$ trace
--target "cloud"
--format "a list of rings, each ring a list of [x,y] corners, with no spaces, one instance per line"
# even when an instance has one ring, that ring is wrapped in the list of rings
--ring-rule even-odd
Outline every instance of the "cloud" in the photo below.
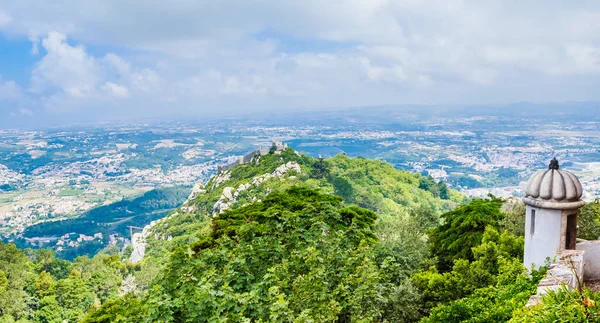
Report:
[[[62,1],[4,0],[5,20],[0,11],[0,27],[4,33],[30,38],[33,54],[40,52],[40,60],[33,69],[29,91],[42,105],[84,108],[91,105],[116,106],[128,101],[132,110],[144,104],[147,111],[159,111],[169,104],[169,111],[197,109],[201,112],[230,107],[234,109],[388,104],[401,103],[447,104],[494,103],[511,101],[600,100],[599,91],[581,91],[600,83],[600,2],[570,3],[558,0],[503,3],[491,0],[474,1],[452,0],[347,0],[181,1],[176,4],[155,0]]]
[[[0,9],[0,27],[2,27],[8,25],[12,20],[11,16],[10,16],[5,12]]]
[[[84,97],[92,95],[101,78],[101,71],[95,59],[87,54],[84,47],[80,46],[75,47],[68,44],[66,36],[57,32],[50,32],[46,38],[42,40],[42,45],[47,53],[35,66],[32,73],[31,86],[30,91],[36,93],[52,92],[57,90],[73,97]]]
[[[13,81],[3,81],[1,77],[0,78],[0,101],[5,101],[12,102],[16,101],[21,98],[22,95],[20,87]]]
[[[44,55],[36,64],[32,72],[31,81],[29,92],[35,96],[39,96],[43,105],[55,111],[70,111],[114,99],[122,99],[129,98],[132,94],[139,95],[143,93],[158,96],[161,91],[161,79],[157,72],[150,68],[142,68],[134,66],[128,61],[113,53],[108,53],[100,57],[92,56],[83,45],[70,44],[66,35],[56,32],[51,32],[41,40],[42,47],[45,51]]]
[[[106,82],[101,88],[102,90],[112,96],[122,98],[127,98],[129,95],[129,91],[126,87],[110,82]]]

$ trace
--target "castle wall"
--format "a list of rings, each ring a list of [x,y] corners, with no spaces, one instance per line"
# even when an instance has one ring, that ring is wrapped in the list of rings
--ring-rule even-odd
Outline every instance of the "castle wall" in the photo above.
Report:
[[[223,172],[231,169],[241,164],[245,164],[250,163],[255,156],[259,155],[263,156],[269,154],[271,150],[271,148],[259,148],[241,157],[237,160],[227,165],[218,166],[217,169],[218,172]],[[287,144],[284,144],[280,142],[273,142],[272,148],[276,148],[275,149],[275,153],[280,153],[287,148]]]

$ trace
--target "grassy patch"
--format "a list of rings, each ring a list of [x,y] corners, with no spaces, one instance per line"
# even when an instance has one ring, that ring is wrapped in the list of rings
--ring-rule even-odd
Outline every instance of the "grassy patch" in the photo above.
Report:
[[[76,196],[84,192],[82,191],[84,190],[72,189],[64,189],[66,190],[62,190],[58,195],[59,196]]]

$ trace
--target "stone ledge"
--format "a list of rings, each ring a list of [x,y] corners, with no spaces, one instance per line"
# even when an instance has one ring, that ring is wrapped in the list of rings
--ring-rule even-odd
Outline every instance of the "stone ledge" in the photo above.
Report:
[[[529,301],[526,305],[528,307],[533,306],[539,303],[544,295],[545,295],[550,291],[557,291],[564,287],[570,290],[577,289],[580,282],[583,283],[584,271],[584,250],[565,250],[558,254],[556,262],[555,262],[550,265],[545,277],[539,282],[536,295],[532,295]]]

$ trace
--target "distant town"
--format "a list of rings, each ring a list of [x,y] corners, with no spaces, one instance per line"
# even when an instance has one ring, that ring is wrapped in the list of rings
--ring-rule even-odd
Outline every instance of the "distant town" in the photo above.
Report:
[[[194,184],[204,182],[222,166],[239,162],[240,158],[252,151],[270,148],[273,141],[282,142],[300,152],[315,156],[327,157],[342,153],[352,156],[384,159],[398,168],[428,175],[471,197],[484,197],[490,194],[501,197],[522,195],[525,182],[533,169],[543,167],[553,156],[561,160],[561,165],[577,174],[585,187],[585,200],[600,195],[600,123],[593,118],[569,118],[562,123],[542,117],[532,118],[528,116],[507,118],[492,113],[480,116],[442,115],[433,117],[420,109],[403,113],[398,111],[363,116],[346,113],[342,116],[324,115],[320,118],[303,116],[291,122],[285,121],[260,122],[227,120],[198,123],[165,123],[99,126],[32,131],[16,130],[0,131],[0,234],[6,239],[24,238],[32,246],[53,246],[57,251],[78,247],[83,243],[94,241],[102,244],[127,245],[130,237],[126,234],[103,235],[99,233],[88,235],[76,232],[70,235],[22,237],[22,233],[30,226],[42,223],[76,218],[88,211],[120,201],[132,199],[157,188],[183,187],[191,191]]]

